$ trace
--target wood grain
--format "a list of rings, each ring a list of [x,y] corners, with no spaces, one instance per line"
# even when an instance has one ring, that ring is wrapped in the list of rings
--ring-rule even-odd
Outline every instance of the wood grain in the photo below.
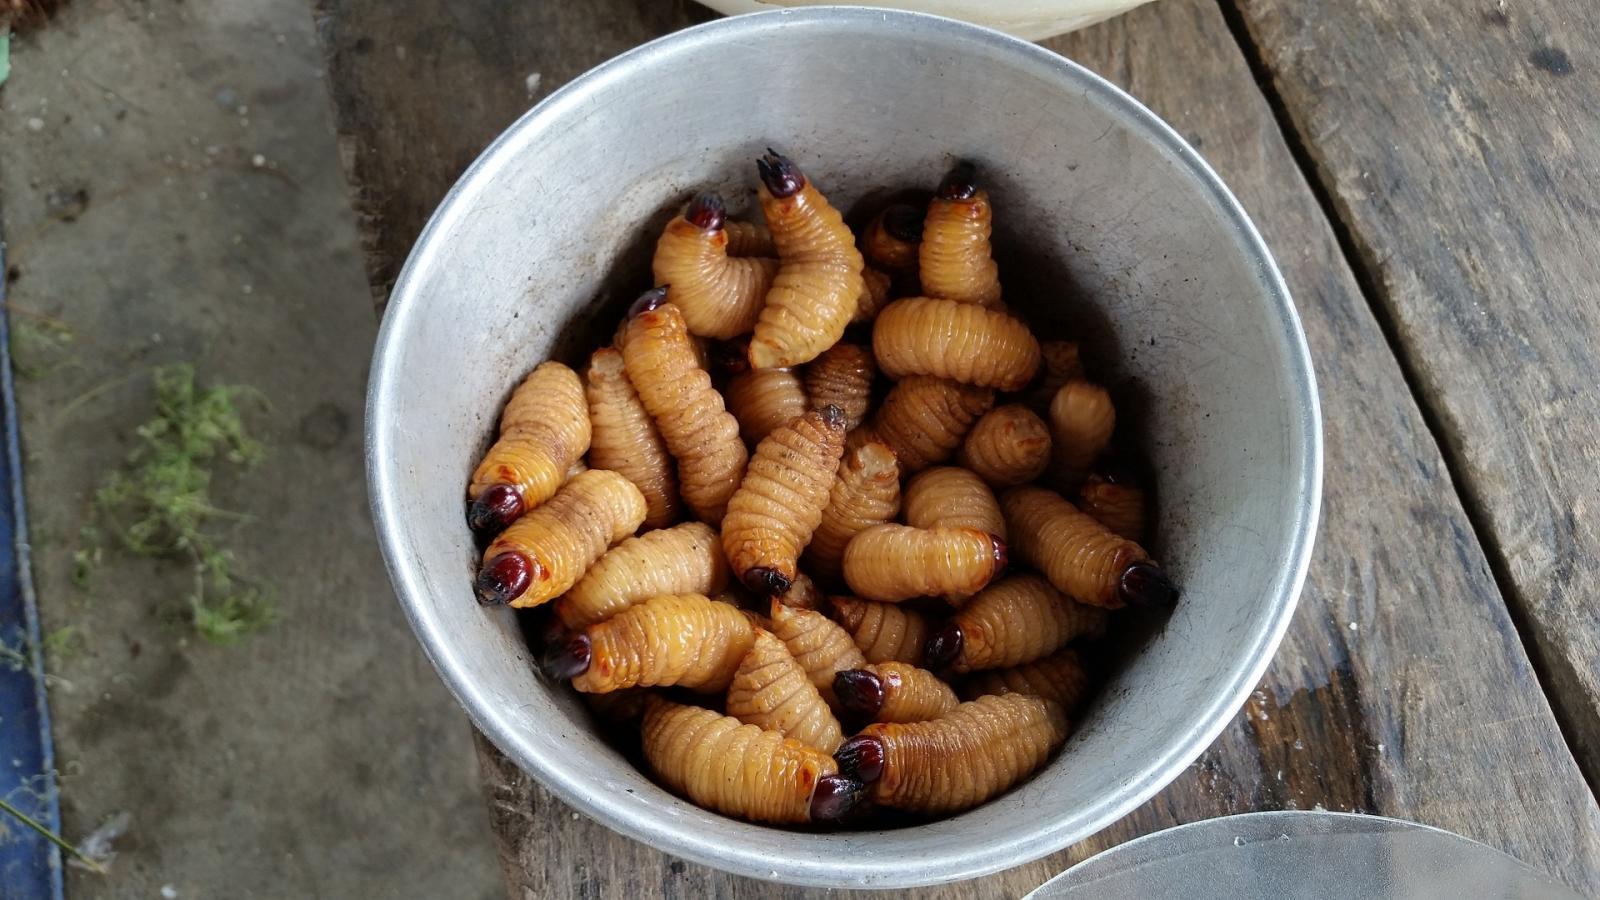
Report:
[[[1600,23],[1592,0],[1385,3],[1355,0],[1330,7],[1282,0],[1243,0],[1238,5],[1256,52],[1282,97],[1293,129],[1348,232],[1348,244],[1432,418],[1511,601],[1520,613],[1551,695],[1593,784],[1600,780],[1600,606],[1592,602],[1600,576],[1600,416],[1594,415],[1600,366],[1600,252]]]
[[[1294,624],[1266,680],[1214,746],[1155,799],[1098,836],[1058,855],[987,878],[917,893],[934,897],[1018,896],[1076,860],[1142,833],[1197,819],[1249,810],[1322,807],[1414,818],[1483,840],[1581,887],[1600,878],[1600,814],[1565,746],[1425,423],[1334,239],[1217,7],[1207,0],[1167,0],[1050,44],[1131,90],[1182,131],[1234,187],[1277,253],[1304,319],[1322,387],[1328,454],[1324,516],[1316,558]],[[358,186],[368,199],[374,239],[373,280],[380,287],[460,164],[516,112],[503,106],[477,108],[472,122],[455,122],[472,79],[504,78],[497,59],[550,72],[558,58],[573,72],[618,50],[604,35],[519,33],[502,20],[527,14],[488,3],[416,2],[399,24],[380,0],[327,0],[323,9],[325,33],[344,37],[329,44],[336,102]],[[822,896],[723,875],[622,839],[560,805],[480,738],[486,791],[509,885],[515,896],[651,897]],[[380,54],[355,67],[346,64],[352,35],[434,32],[448,24],[473,36],[470,54],[453,42],[437,48],[426,85]],[[440,156],[422,180],[381,158],[418,138],[391,118],[403,96],[406,128],[423,128]],[[406,91],[373,82],[404,79]],[[601,3],[615,12],[632,3]]]

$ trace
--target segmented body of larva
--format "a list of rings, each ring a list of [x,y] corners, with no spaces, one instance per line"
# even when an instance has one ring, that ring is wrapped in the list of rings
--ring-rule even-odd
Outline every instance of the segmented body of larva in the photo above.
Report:
[[[723,391],[728,409],[739,422],[741,435],[747,444],[757,444],[775,429],[805,413],[809,406],[807,392],[795,370],[791,368],[753,369],[735,375],[729,379]]]
[[[843,414],[846,432],[852,430],[861,424],[870,408],[872,386],[876,373],[876,363],[869,348],[860,345],[841,343],[831,347],[805,368],[804,384],[811,409],[820,409],[829,405],[837,406]]]
[[[499,424],[499,436],[473,472],[467,494],[472,503],[468,516],[469,524],[475,531],[492,533],[507,526],[518,517],[552,497],[565,481],[567,471],[589,448],[591,430],[582,384],[573,370],[554,361],[542,363],[517,386],[503,411]]]
[[[607,346],[594,352],[587,371],[585,390],[592,430],[589,459],[594,468],[615,471],[634,483],[645,497],[647,508],[645,528],[664,528],[678,519],[682,506],[672,459],[661,436],[625,373],[622,353]]]
[[[1044,574],[1055,587],[1079,602],[1112,609],[1131,603],[1144,606],[1167,606],[1176,600],[1178,590],[1138,544],[1117,535],[1052,491],[1032,485],[1010,489],[999,498],[1011,535],[1011,548],[1017,559]]]
[[[1104,388],[1083,380],[1069,381],[1058,391],[1050,406],[1049,419],[1053,448],[1053,479],[1063,490],[1075,491],[1094,462],[1109,446],[1115,427],[1115,410],[1109,395]]]
[[[748,724],[756,725],[831,754],[843,740],[843,733],[833,713],[802,667],[795,660],[783,642],[765,630],[757,629],[754,645],[740,663],[729,689],[725,707],[726,713]]]
[[[783,642],[795,660],[807,674],[810,681],[831,704],[833,698],[833,684],[836,673],[842,670],[863,667],[867,661],[849,632],[820,612],[787,607],[774,602],[770,611],[768,626],[773,635]]]
[[[773,732],[706,709],[681,705],[654,697],[647,703],[642,728],[642,748],[650,767],[667,788],[702,807],[742,819],[771,824],[795,824],[839,818],[853,802],[858,786],[838,776],[836,763],[829,755]]]
[[[805,552],[806,563],[828,580],[841,577],[844,552],[851,538],[867,528],[892,521],[900,510],[901,498],[898,466],[893,451],[881,442],[869,441],[845,452],[819,523]]]
[[[973,166],[963,163],[953,169],[940,186],[937,196],[929,204],[924,222],[919,252],[920,276],[924,292],[930,296],[989,306],[999,305],[1001,297],[1001,285],[991,249],[992,213],[987,194],[975,187]]]
[[[771,234],[763,224],[758,223],[729,220],[723,224],[728,236],[727,253],[735,257],[758,257],[775,258],[777,253]]]
[[[838,341],[855,312],[864,289],[862,274],[864,263],[841,216],[789,160],[771,151],[757,163],[761,179],[759,198],[781,262],[753,332],[748,355],[754,368],[785,367],[807,362]]]
[[[728,689],[740,661],[753,645],[755,626],[742,610],[699,594],[660,595],[628,608],[609,619],[588,626],[546,653],[544,664],[551,677],[570,677],[577,691],[603,693],[631,687],[678,686],[701,693],[719,693]]]
[[[862,291],[856,302],[852,322],[865,322],[873,320],[890,301],[893,289],[893,279],[889,274],[867,265],[862,272]]]
[[[725,339],[751,331],[758,319],[766,295],[778,271],[778,260],[765,257],[730,255],[723,202],[716,194],[702,194],[694,199],[683,214],[668,223],[656,245],[652,266],[655,284],[668,287],[668,300],[679,308],[690,332],[702,336]]]
[[[1023,405],[1009,404],[991,410],[978,420],[967,435],[958,454],[958,462],[975,473],[992,487],[1005,488],[1034,481],[1044,473],[1051,459],[1051,440],[1048,428],[1043,419]]]
[[[1068,736],[1068,722],[1059,704],[1030,695],[1014,693],[984,696],[963,704],[939,719],[916,723],[874,723],[843,744],[836,754],[842,773],[867,783],[869,798],[879,805],[927,814],[943,814],[968,809],[999,795],[1043,765]]]
[[[819,525],[843,450],[844,439],[843,418],[835,406],[805,413],[774,431],[759,444],[739,488],[729,502],[722,530],[723,545],[733,572],[752,590],[764,595],[785,593],[797,573],[798,557]]]
[[[906,485],[903,502],[904,521],[909,526],[920,529],[947,528],[963,528],[974,529],[1005,540],[1007,536],[1006,526],[995,496],[982,479],[969,470],[955,467],[934,467],[914,475]]]
[[[554,611],[569,628],[581,628],[606,619],[635,604],[662,594],[696,593],[714,596],[727,586],[729,570],[717,532],[703,523],[689,522],[626,539],[605,553],[570,590],[557,601]]]
[[[844,578],[854,593],[865,599],[893,603],[917,597],[969,596],[984,588],[1006,565],[1006,545],[996,535],[970,528],[938,528],[924,529],[892,524],[869,527],[855,536],[847,546],[843,561]]]
[[[869,265],[892,274],[915,271],[919,264],[919,254],[924,216],[924,211],[908,204],[898,203],[885,208],[872,218],[863,230],[858,243],[864,258]]]
[[[1076,638],[1101,636],[1106,632],[1108,616],[1104,609],[1078,603],[1064,596],[1042,578],[1031,573],[1009,576],[978,593],[934,632],[925,651],[930,665],[962,672],[1017,666],[1046,657]]]
[[[629,481],[617,473],[604,470],[589,470],[569,481],[552,499],[520,518],[496,538],[487,549],[474,588],[481,604],[507,603],[520,608],[538,606],[568,590],[611,545],[636,531],[643,522],[646,508],[643,494]]]
[[[872,663],[862,669],[840,672],[835,679],[835,692],[843,712],[855,717],[857,721],[896,722],[914,722],[935,719],[952,712],[960,702],[954,690],[932,672],[901,662]]]
[[[1042,416],[1047,414],[1051,403],[1059,389],[1070,381],[1083,379],[1085,375],[1079,352],[1079,346],[1076,342],[1061,340],[1040,341],[1041,357],[1041,373],[1036,383],[1028,390],[1024,402],[1035,412]]]
[[[894,450],[903,472],[916,472],[949,459],[976,420],[992,406],[994,398],[993,390],[928,376],[910,376],[900,380],[889,392],[870,424],[871,434]]]
[[[1040,346],[1025,323],[1006,312],[951,300],[917,297],[893,301],[879,312],[873,327],[873,352],[882,371],[893,379],[911,375],[927,375],[1005,391],[1016,391],[1027,385],[1039,370]]]
[[[1136,485],[1113,480],[1103,475],[1091,473],[1079,491],[1079,508],[1120,536],[1135,541],[1143,541],[1146,524],[1146,498],[1144,490]]]
[[[738,436],[738,421],[725,410],[722,396],[712,387],[709,375],[698,362],[681,314],[673,304],[663,302],[660,290],[647,292],[634,307],[623,348],[626,373],[677,462],[681,496],[697,517],[714,525],[721,522],[727,503],[742,477],[749,454]]]
[[[1091,685],[1089,677],[1076,650],[1069,647],[1037,661],[1009,668],[989,670],[975,673],[961,685],[961,696],[969,701],[986,694],[1023,693],[1041,697],[1056,702],[1070,715],[1087,697]]]
[[[894,604],[882,603],[851,597],[836,596],[829,599],[838,622],[850,636],[866,662],[877,663],[895,661],[921,666],[924,656],[924,649],[931,627],[925,616],[915,610]],[[860,664],[846,668],[862,668]]]

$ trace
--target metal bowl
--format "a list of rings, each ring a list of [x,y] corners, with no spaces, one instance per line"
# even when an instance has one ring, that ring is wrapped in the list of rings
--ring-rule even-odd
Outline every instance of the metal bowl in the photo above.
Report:
[[[911,886],[976,876],[1027,862],[1093,834],[1148,799],[1192,762],[1225,726],[1263,673],[1288,623],[1306,572],[1320,501],[1321,443],[1317,395],[1303,335],[1286,288],[1262,239],[1218,177],[1173,130],[1124,93],[1056,54],[999,33],[935,17],[881,10],[814,8],[730,18],[680,32],[624,54],[567,85],[514,124],[467,171],[428,224],[397,283],[379,339],[369,387],[366,460],[376,528],[399,599],[425,649],[478,728],[564,802],[620,832],[674,855],[757,878],[838,888]],[[1181,604],[1121,664],[1060,755],[1032,780],[982,807],[942,821],[872,832],[806,833],[746,824],[705,811],[664,791],[599,736],[573,696],[537,675],[512,611],[478,608],[469,588],[477,554],[463,519],[463,489],[513,383],[547,355],[577,362],[606,335],[649,276],[648,256],[660,226],[696,189],[719,188],[736,208],[750,201],[754,159],[768,144],[789,153],[841,208],[867,208],[886,186],[931,187],[956,156],[976,160],[997,212],[997,246],[1009,299],[1045,330],[1063,328],[1084,340],[1092,371],[1113,386],[1123,420],[1151,462],[1161,505],[1155,551],[1184,591]]]

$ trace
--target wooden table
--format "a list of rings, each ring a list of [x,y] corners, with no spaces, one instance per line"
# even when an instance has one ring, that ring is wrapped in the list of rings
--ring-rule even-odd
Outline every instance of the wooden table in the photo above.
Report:
[[[1600,885],[1600,812],[1591,788],[1600,767],[1600,402],[1600,31],[1591,0],[1219,0],[1158,0],[1123,17],[1047,44],[1124,87],[1179,129],[1235,190],[1274,250],[1297,301],[1318,370],[1327,446],[1326,493],[1315,561],[1293,625],[1264,681],[1216,744],[1159,796],[1100,835],[1054,856],[992,877],[918,893],[938,897],[1018,896],[1084,856],[1156,829],[1240,811],[1319,807],[1404,817],[1456,831],[1511,853],[1588,893]],[[639,0],[507,4],[485,0],[317,0],[341,139],[379,303],[432,208],[486,142],[539,98],[612,54],[712,15],[694,4]],[[808,896],[675,860],[571,813],[480,739],[485,791],[513,895],[607,897]]]

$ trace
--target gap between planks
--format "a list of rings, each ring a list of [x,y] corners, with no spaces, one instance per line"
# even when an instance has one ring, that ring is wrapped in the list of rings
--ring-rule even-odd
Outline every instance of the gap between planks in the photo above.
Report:
[[[1298,168],[1332,230],[1341,253],[1353,273],[1359,292],[1375,319],[1441,459],[1476,540],[1483,549],[1495,585],[1567,747],[1582,772],[1591,794],[1600,800],[1600,775],[1579,752],[1574,729],[1564,706],[1552,694],[1550,664],[1532,632],[1535,628],[1521,602],[1503,548],[1487,519],[1486,504],[1467,480],[1457,446],[1421,383],[1421,378],[1406,350],[1393,315],[1380,299],[1384,292],[1370,263],[1377,253],[1349,226],[1349,218],[1310,152],[1307,141],[1293,119],[1258,46],[1234,0],[1217,0],[1218,6],[1264,98]]]

